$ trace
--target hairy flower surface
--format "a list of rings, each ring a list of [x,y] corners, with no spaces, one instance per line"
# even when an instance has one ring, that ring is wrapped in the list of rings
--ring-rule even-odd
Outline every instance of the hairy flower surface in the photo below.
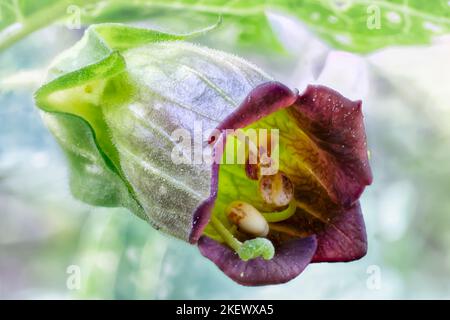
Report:
[[[350,261],[362,257],[367,251],[366,233],[358,199],[372,179],[367,156],[366,140],[360,102],[350,101],[331,89],[321,86],[309,86],[301,93],[291,90],[273,79],[255,66],[237,57],[181,41],[186,37],[114,24],[103,24],[89,28],[80,42],[57,58],[50,69],[48,82],[36,92],[36,101],[42,112],[43,118],[65,152],[71,168],[71,189],[74,196],[92,205],[125,207],[161,231],[199,246],[200,251],[232,279],[244,285],[260,285],[286,282],[299,274],[311,262]]]

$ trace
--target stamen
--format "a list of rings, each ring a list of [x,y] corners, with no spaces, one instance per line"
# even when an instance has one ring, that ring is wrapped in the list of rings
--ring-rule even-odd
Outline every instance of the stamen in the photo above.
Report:
[[[295,200],[290,202],[289,206],[284,210],[276,212],[261,213],[264,218],[265,218],[267,222],[278,222],[283,221],[288,219],[295,214],[297,206]]]
[[[258,141],[256,144],[250,139],[245,142],[248,143],[248,152],[246,156],[245,167],[245,171],[248,178],[254,180],[258,180],[261,175],[266,174],[272,174],[275,163],[275,159],[272,158],[272,154],[274,146],[272,145],[273,141],[272,132],[270,135],[265,130],[265,137],[261,130],[258,133]]]
[[[258,180],[259,176],[259,170],[260,172],[259,164],[257,163],[251,163],[250,158],[249,156],[246,160],[245,167],[245,171],[248,178],[254,180]]]
[[[262,197],[267,204],[271,204],[276,206],[281,207],[285,206],[289,204],[293,198],[294,190],[293,185],[290,179],[282,172],[279,172],[274,175],[266,176],[262,177],[259,182],[259,190]]]
[[[235,201],[230,204],[226,210],[226,213],[230,221],[239,227],[239,229],[246,233],[259,237],[266,237],[269,231],[269,227],[267,222],[261,213],[255,208],[251,205],[245,202],[241,201]]]

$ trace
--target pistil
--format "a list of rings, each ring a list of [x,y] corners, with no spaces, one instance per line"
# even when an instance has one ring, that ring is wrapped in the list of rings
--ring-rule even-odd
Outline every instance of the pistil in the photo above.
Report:
[[[212,216],[210,221],[215,230],[217,231],[226,244],[236,252],[242,260],[247,261],[254,258],[261,257],[266,260],[269,260],[273,258],[275,251],[272,243],[268,239],[260,237],[248,240],[242,243],[237,239],[232,234],[222,223],[217,217]]]

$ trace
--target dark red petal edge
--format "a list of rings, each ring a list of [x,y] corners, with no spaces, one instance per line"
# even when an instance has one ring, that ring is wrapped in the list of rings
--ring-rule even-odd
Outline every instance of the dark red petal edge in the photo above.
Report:
[[[293,109],[293,114],[299,123],[300,127],[320,149],[321,161],[321,168],[316,169],[316,174],[327,189],[329,195],[334,202],[344,207],[349,207],[358,200],[366,185],[370,185],[372,181],[372,175],[368,159],[365,130],[361,108],[361,101],[351,101],[332,89],[322,86],[310,86],[298,97]]]
[[[193,215],[192,229],[189,238],[189,242],[192,244],[196,244],[199,240],[203,233],[203,231],[210,219],[211,213],[214,207],[214,205],[217,195],[218,188],[218,184],[219,164],[214,162],[212,166],[211,177],[211,189],[209,198],[204,201],[195,211]],[[217,150],[215,147],[212,155],[214,159],[222,154],[223,150]],[[225,145],[226,137],[222,134],[217,141],[219,145]]]
[[[298,276],[306,267],[310,262],[316,250],[317,244],[316,236],[293,240],[286,243],[278,249],[273,259],[267,260],[260,258],[253,259],[246,262],[240,259],[238,255],[226,246],[219,243],[203,235],[198,242],[199,250],[203,255],[212,261],[228,276],[233,280],[242,285],[253,286],[284,283]]]
[[[235,129],[242,128],[263,118],[282,108],[290,107],[297,99],[298,95],[297,91],[294,92],[284,85],[278,82],[268,82],[260,85],[253,89],[239,107],[237,108],[224,119],[217,127],[218,130]]]
[[[350,209],[336,217],[330,225],[323,231],[317,234],[318,246],[312,262],[343,262],[356,260],[362,258],[367,253],[367,239],[364,221],[359,202],[356,202]]]

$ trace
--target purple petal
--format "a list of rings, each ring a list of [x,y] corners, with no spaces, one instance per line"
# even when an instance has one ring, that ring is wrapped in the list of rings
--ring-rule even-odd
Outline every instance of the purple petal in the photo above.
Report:
[[[365,255],[367,251],[367,240],[365,226],[359,201],[344,213],[339,215],[321,232],[317,234],[317,238],[318,244],[317,249],[312,262],[345,262],[359,259]]]
[[[225,274],[238,283],[243,285],[252,286],[274,284],[284,283],[298,276],[306,267],[311,261],[316,251],[317,241],[315,236],[288,241],[276,249],[276,253],[273,259],[269,260],[258,258],[247,261],[242,261],[235,252],[226,246],[219,243],[203,235],[198,242],[198,245],[201,253],[216,264]]]
[[[360,101],[355,102],[347,99],[332,89],[320,86],[310,86],[300,95],[277,82],[270,82],[261,85],[251,91],[241,105],[220,123],[218,129],[235,129],[244,127],[280,109],[287,108],[296,124],[310,139],[295,140],[295,145],[299,152],[311,152],[315,154],[305,158],[307,167],[312,170],[317,181],[308,183],[311,179],[303,179],[296,187],[296,198],[305,204],[308,211],[302,210],[288,221],[301,233],[316,234],[306,238],[293,238],[276,246],[276,255],[272,260],[254,259],[246,262],[241,260],[230,248],[202,235],[204,229],[208,222],[217,195],[219,164],[214,164],[212,170],[211,196],[195,211],[190,241],[198,244],[202,254],[211,260],[226,274],[236,282],[246,285],[260,285],[282,283],[294,278],[311,262],[326,262],[349,261],[363,257],[368,249],[364,224],[358,200],[365,187],[372,182],[372,176],[368,160],[366,140]],[[221,156],[227,135],[222,133],[214,146],[214,154]],[[304,174],[297,171],[297,175]]]
[[[360,101],[351,101],[332,89],[322,86],[308,86],[306,90],[299,96],[292,111],[293,116],[297,119],[299,127],[306,133],[319,149],[319,161],[312,164],[316,176],[326,188],[331,200],[342,206],[347,207],[357,201],[366,186],[372,183],[372,175],[368,160],[366,138]]]
[[[253,89],[239,107],[222,121],[217,128],[219,130],[234,129],[243,128],[252,123],[257,121],[266,116],[267,116],[276,111],[291,106],[296,101],[298,93],[290,90],[289,88],[278,82],[268,82],[260,85]]]

